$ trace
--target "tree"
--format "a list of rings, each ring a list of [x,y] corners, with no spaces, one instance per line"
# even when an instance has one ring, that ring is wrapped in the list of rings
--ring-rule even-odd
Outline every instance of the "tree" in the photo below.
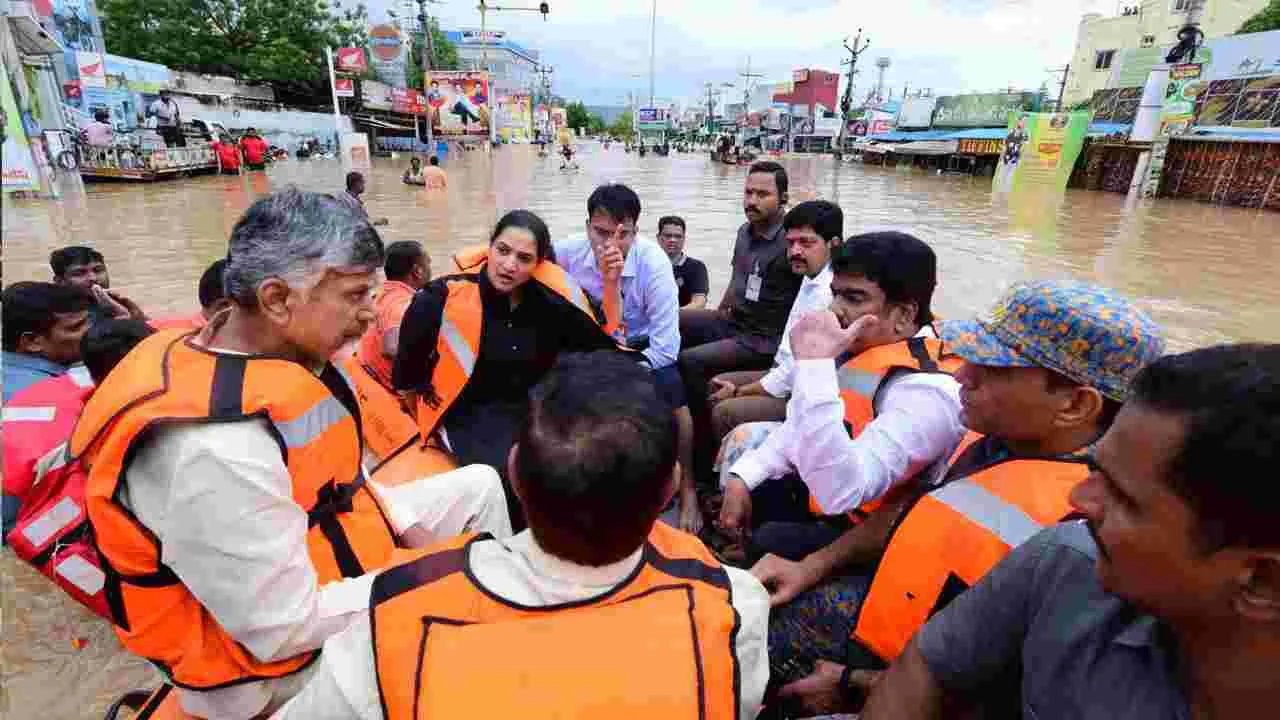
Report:
[[[1264,8],[1244,22],[1236,34],[1242,34],[1262,32],[1280,29],[1280,0],[1271,0]]]
[[[288,94],[323,94],[328,81],[323,48],[367,45],[367,7],[362,3],[349,10],[322,0],[98,0],[107,46],[115,53],[163,64],[175,69],[231,76],[246,82],[268,82]]]
[[[575,130],[588,128],[590,115],[585,106],[581,101],[575,101],[566,106],[567,125],[571,128]]]
[[[437,22],[434,18],[430,21],[432,34],[433,66],[434,70],[458,70],[460,62],[456,46],[439,27]],[[424,90],[422,61],[425,37],[421,34],[415,34],[412,38],[410,62],[407,74],[408,87]]]
[[[603,119],[598,115],[593,113],[589,115],[587,127],[589,134],[596,135],[602,134],[606,129],[606,125]]]
[[[633,116],[631,111],[627,110],[622,113],[613,124],[608,127],[609,133],[616,137],[630,140],[633,135]]]

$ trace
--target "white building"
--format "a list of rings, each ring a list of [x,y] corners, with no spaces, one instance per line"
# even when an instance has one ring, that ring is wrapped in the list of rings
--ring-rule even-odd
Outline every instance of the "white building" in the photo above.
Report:
[[[487,30],[483,35],[479,29],[465,28],[446,32],[448,39],[456,45],[461,69],[468,70],[487,70],[491,73],[495,95],[532,94],[541,81],[538,76],[539,52],[514,43],[504,30]]]
[[[1083,15],[1077,31],[1077,38],[1064,93],[1064,107],[1089,100],[1096,91],[1107,88],[1113,65],[1125,50],[1138,50],[1143,55],[1151,55],[1150,62],[1143,56],[1134,66],[1156,64],[1176,42],[1177,31],[1186,24],[1187,12],[1196,1],[1203,4],[1199,21],[1206,40],[1235,33],[1243,22],[1266,6],[1269,0],[1123,0],[1115,15],[1092,13]]]

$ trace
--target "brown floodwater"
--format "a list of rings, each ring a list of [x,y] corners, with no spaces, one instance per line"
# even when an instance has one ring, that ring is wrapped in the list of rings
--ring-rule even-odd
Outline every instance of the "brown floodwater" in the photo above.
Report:
[[[1029,277],[1073,277],[1109,286],[1133,298],[1165,327],[1174,350],[1227,341],[1275,340],[1280,313],[1280,215],[1261,211],[1165,200],[1128,204],[1122,195],[1072,190],[1056,200],[992,198],[989,179],[834,163],[830,157],[801,157],[783,160],[791,175],[791,202],[820,197],[840,203],[845,212],[846,234],[890,227],[914,233],[934,246],[940,261],[940,283],[934,306],[943,317],[964,317],[984,309],[1009,283]],[[429,191],[399,182],[408,158],[374,160],[365,201],[372,216],[390,218],[383,240],[419,240],[429,249],[440,272],[456,249],[484,241],[502,211],[530,208],[545,218],[555,236],[583,231],[589,192],[602,181],[626,182],[639,192],[644,207],[640,229],[651,236],[660,215],[677,214],[688,220],[688,254],[703,259],[711,270],[713,302],[724,291],[734,232],[743,220],[741,196],[746,168],[711,163],[705,153],[644,157],[585,143],[579,151],[580,171],[560,171],[558,157],[538,158],[528,145],[449,155],[444,164],[449,174],[448,191]],[[325,192],[342,190],[344,170],[336,159],[279,163],[264,173],[201,177],[150,184],[66,184],[60,201],[3,199],[4,281],[48,279],[48,252],[69,243],[91,245],[106,255],[114,288],[135,300],[151,315],[196,310],[196,283],[205,266],[225,253],[226,238],[237,217],[257,197],[288,185]],[[150,668],[120,653],[111,633],[6,552],[1,558],[4,687],[0,710],[3,717],[98,718],[114,694],[156,682]]]

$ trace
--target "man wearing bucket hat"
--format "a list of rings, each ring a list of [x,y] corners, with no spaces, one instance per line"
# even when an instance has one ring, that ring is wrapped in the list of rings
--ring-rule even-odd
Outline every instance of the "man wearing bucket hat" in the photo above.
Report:
[[[807,709],[833,710],[854,704],[861,675],[825,659],[843,657],[848,668],[875,668],[895,659],[925,621],[993,568],[1011,549],[1070,514],[1069,492],[1089,474],[1085,451],[1110,427],[1138,371],[1161,356],[1165,344],[1159,328],[1140,310],[1113,292],[1086,284],[1039,281],[1014,285],[987,315],[971,321],[943,323],[941,331],[948,350],[966,361],[957,373],[968,434],[939,483],[922,494],[885,505],[835,543],[795,564],[769,555],[752,570],[769,588],[776,608],[771,616],[770,656],[784,683],[816,664],[815,672],[780,689]],[[828,318],[814,316],[796,326],[794,343],[801,362],[833,357],[859,335],[834,327]],[[873,576],[865,569],[878,561]]]

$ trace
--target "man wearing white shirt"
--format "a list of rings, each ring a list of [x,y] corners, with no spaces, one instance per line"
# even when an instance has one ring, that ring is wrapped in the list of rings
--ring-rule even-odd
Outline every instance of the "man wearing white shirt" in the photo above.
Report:
[[[794,362],[789,340],[791,329],[797,320],[807,313],[828,308],[832,299],[831,288],[830,251],[841,242],[843,234],[843,215],[839,206],[828,201],[814,200],[798,204],[786,214],[783,224],[791,269],[803,277],[800,289],[790,311],[772,368],[767,371],[741,371],[721,374],[712,379],[712,424],[717,444],[741,423],[784,420],[786,414],[786,402],[791,393]]]
[[[917,336],[930,335],[932,293],[936,285],[936,256],[926,243],[902,232],[877,232],[852,237],[832,253],[832,311],[842,327],[863,323],[858,345],[842,359],[806,359],[797,351],[795,384],[785,423],[767,436],[762,444],[736,459],[727,475],[720,525],[728,531],[748,532],[755,528],[752,541],[755,556],[767,552],[797,560],[833,541],[849,526],[845,517],[817,519],[811,512],[810,496],[818,508],[855,508],[877,500],[898,486],[941,468],[964,435],[958,383],[941,369],[941,349],[937,341]],[[872,378],[856,364],[865,353],[900,350],[903,358]],[[850,406],[849,391],[871,399],[867,422],[851,434],[847,428]],[[804,430],[814,427],[830,428],[818,439]],[[912,368],[912,358],[923,358],[923,364]]]
[[[324,640],[345,628],[366,606],[375,571],[399,547],[415,547],[472,529],[510,535],[504,493],[492,468],[474,466],[387,489],[368,479],[360,466],[359,413],[352,390],[328,361],[341,347],[358,339],[372,319],[372,291],[384,256],[381,240],[365,218],[324,195],[290,189],[261,199],[248,209],[231,233],[224,283],[232,306],[194,337],[160,333],[142,342],[95,391],[72,438],[73,451],[91,466],[86,492],[90,523],[119,592],[113,611],[125,647],[165,667],[185,713],[210,720],[238,720],[270,713],[302,687]]]
[[[271,720],[391,720],[402,717],[689,717],[754,718],[759,711],[768,678],[767,646],[768,599],[763,587],[745,571],[720,565],[699,540],[656,519],[678,487],[675,424],[645,372],[621,355],[605,352],[564,356],[532,392],[527,424],[509,457],[509,477],[527,512],[529,529],[507,540],[479,536],[434,547],[383,573],[374,584],[367,613],[326,643],[313,680]]]
[[[683,384],[676,362],[680,347],[679,318],[679,293],[668,256],[655,241],[638,236],[637,225],[641,210],[640,198],[624,184],[605,184],[596,188],[588,199],[586,234],[554,242],[556,261],[596,303],[608,302],[606,285],[616,283],[621,295],[625,337],[619,339],[640,352],[646,364],[653,370],[653,378],[662,396],[681,421],[683,446],[691,430]],[[681,482],[679,527],[696,534],[702,528],[702,519],[691,474]]]

